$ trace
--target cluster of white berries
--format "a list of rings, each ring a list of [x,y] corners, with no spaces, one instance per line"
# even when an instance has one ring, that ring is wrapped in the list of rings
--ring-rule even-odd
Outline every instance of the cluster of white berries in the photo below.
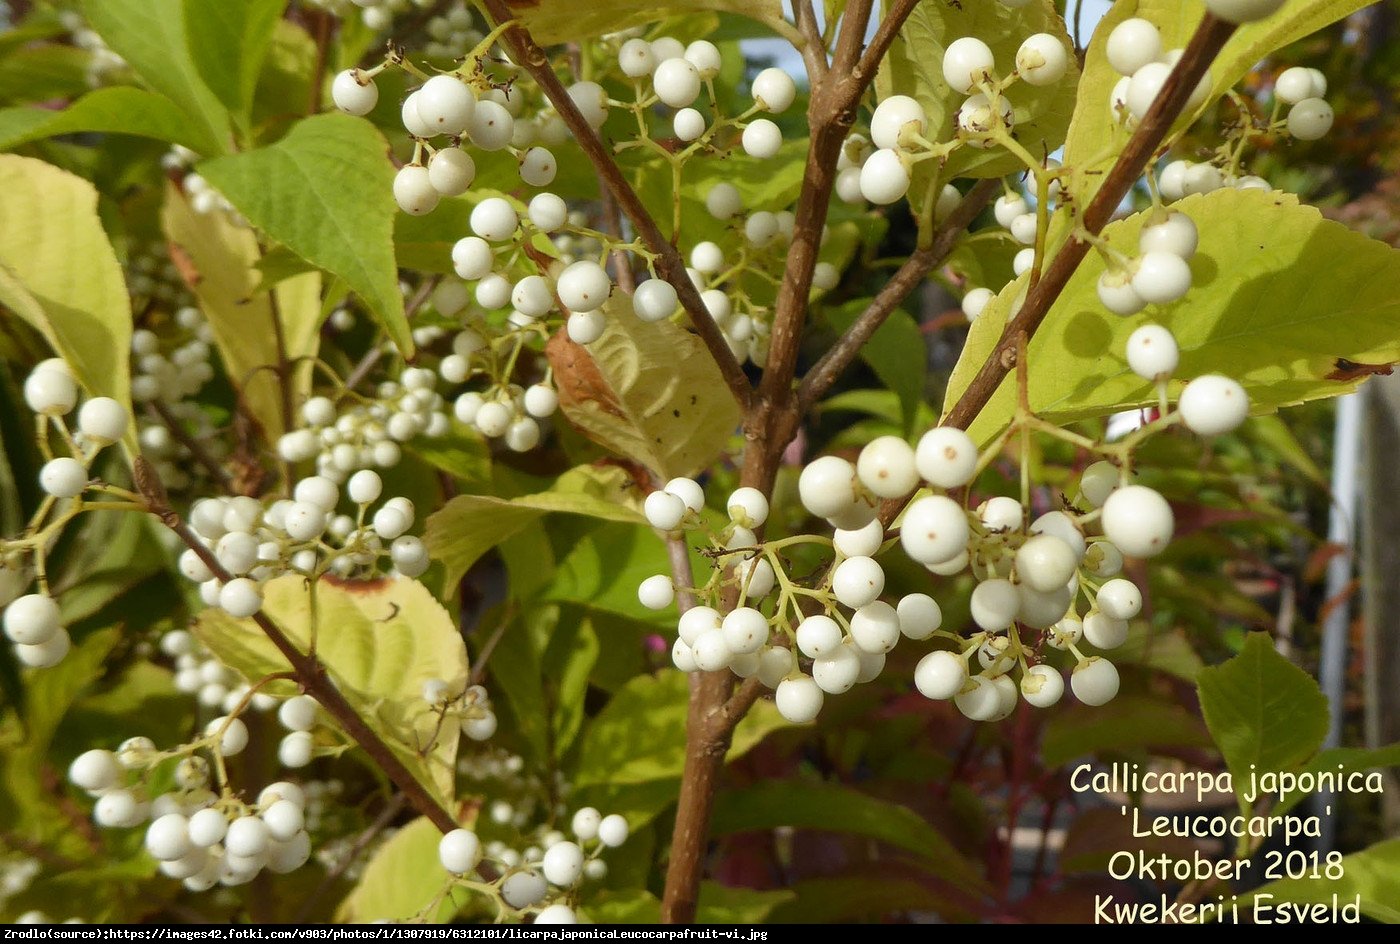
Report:
[[[471,685],[458,695],[454,693],[448,682],[438,679],[431,679],[424,683],[422,694],[425,701],[445,718],[450,717],[456,719],[463,735],[474,741],[486,741],[495,735],[498,722],[487,691],[482,685]]]
[[[262,608],[261,583],[287,572],[317,577],[328,571],[343,577],[381,573],[386,559],[396,573],[413,578],[425,572],[431,562],[420,538],[407,534],[415,519],[414,503],[403,497],[388,498],[372,514],[369,507],[381,501],[384,483],[374,470],[362,470],[349,477],[344,494],[355,507],[355,514],[336,514],[342,496],[338,484],[325,476],[310,476],[295,483],[292,499],[279,499],[266,508],[256,499],[241,497],[200,499],[191,509],[190,526],[219,564],[234,577],[225,583],[217,578],[199,553],[189,548],[179,558],[180,572],[199,585],[202,600],[209,606],[218,606],[236,618],[250,618]]]
[[[172,321],[159,333],[146,327],[135,330],[132,339],[132,400],[139,405],[158,401],[174,421],[214,460],[225,458],[228,448],[211,417],[199,402],[198,395],[215,376],[212,331],[199,309],[188,305],[178,309]],[[190,461],[189,449],[162,420],[138,411],[138,436],[144,456],[151,461],[166,487],[174,492],[188,489],[206,473],[202,466]]]
[[[819,457],[803,468],[797,487],[803,508],[834,528],[832,564],[813,587],[798,586],[784,570],[783,547],[825,541],[807,534],[761,543],[754,532],[768,519],[768,501],[754,488],[739,488],[727,500],[730,524],[711,538],[717,574],[705,587],[687,588],[705,600],[681,613],[671,659],[682,672],[730,670],[743,679],[755,675],[774,692],[778,711],[797,724],[815,719],[825,698],[877,677],[900,638],[945,640],[956,647],[935,649],[920,661],[913,680],[930,699],[949,699],[972,720],[997,721],[1013,711],[1019,696],[1035,707],[1053,706],[1065,692],[1064,678],[1021,633],[1034,632],[1053,650],[1068,650],[1075,659],[1069,685],[1080,702],[1100,706],[1117,695],[1118,671],[1104,656],[1081,653],[1081,640],[1104,652],[1121,647],[1142,604],[1140,589],[1119,575],[1125,555],[1144,559],[1163,552],[1172,537],[1175,519],[1165,498],[1146,486],[1132,483],[1128,470],[1104,459],[1086,468],[1075,504],[1029,519],[1023,503],[1011,497],[991,497],[970,512],[952,493],[968,488],[992,455],[983,456],[965,431],[935,426],[912,447],[898,436],[881,436],[864,447],[855,464],[836,456]],[[904,499],[921,491],[896,523],[902,551],[937,577],[970,572],[978,582],[970,598],[974,631],[966,637],[942,629],[942,610],[929,594],[911,593],[892,603],[882,599],[886,575],[876,557],[891,547],[878,514],[880,501]],[[1208,374],[1186,384],[1171,422],[1179,421],[1195,433],[1209,437],[1235,429],[1248,415],[1248,398],[1238,382]],[[698,483],[681,477],[648,496],[643,508],[650,525],[666,532],[703,529],[704,494]],[[1163,327],[1149,324],[1132,333],[1126,353],[1130,368],[1165,391],[1180,356],[1173,336]],[[637,596],[646,607],[663,610],[674,602],[673,579],[658,574],[641,582]],[[721,613],[720,600],[726,585],[736,584],[741,605]]]
[[[557,175],[558,165],[547,145],[567,141],[567,130],[557,115],[516,122],[525,105],[523,92],[493,86],[486,76],[477,72],[469,79],[460,73],[434,75],[406,97],[400,112],[404,127],[415,142],[413,159],[400,170],[394,182],[394,194],[402,211],[416,216],[432,212],[443,198],[466,194],[476,176],[475,160],[463,146],[466,142],[484,152],[507,150],[518,158],[521,181],[532,187],[546,187]],[[365,115],[377,105],[379,94],[374,78],[388,63],[370,70],[350,69],[338,74],[332,84],[332,99],[338,108],[350,114]],[[606,118],[607,100],[601,85],[581,81],[570,88],[570,95],[598,126]],[[496,239],[509,237],[516,228],[512,225]],[[442,138],[448,139],[437,148],[430,142]]]
[[[1117,25],[1108,37],[1105,49],[1108,62],[1122,77],[1111,91],[1109,106],[1115,118],[1130,126],[1145,116],[1182,53],[1180,49],[1163,51],[1161,35],[1155,24],[1141,18],[1130,18]],[[1285,133],[1298,140],[1309,141],[1323,137],[1331,128],[1334,112],[1323,98],[1327,89],[1326,77],[1318,70],[1295,66],[1281,73],[1273,86],[1276,104],[1290,106],[1285,120],[1272,123],[1268,134]],[[1179,160],[1168,163],[1160,174],[1159,191],[1166,200],[1173,201],[1194,193],[1207,193],[1227,186],[1239,189],[1271,189],[1268,182],[1256,176],[1235,174],[1232,165],[1224,169],[1214,164]],[[1203,103],[1213,84],[1207,71],[1186,103],[1188,112]]]
[[[429,19],[425,28],[428,40],[423,49],[424,55],[432,59],[449,60],[463,60],[471,50],[485,38],[477,28],[471,11],[464,3],[457,3],[446,11]]]
[[[43,432],[42,448],[47,460],[39,471],[38,483],[50,502],[44,507],[61,509],[49,524],[20,539],[0,540],[0,605],[4,610],[0,622],[19,662],[32,668],[48,668],[60,663],[69,650],[72,642],[62,624],[58,603],[49,595],[47,581],[41,580],[39,593],[25,593],[35,573],[43,574],[42,562],[63,525],[82,509],[82,497],[94,483],[90,468],[101,450],[125,438],[130,420],[127,409],[109,397],[90,397],[77,409],[76,428],[71,430],[66,418],[78,405],[79,389],[66,362],[58,357],[39,362],[26,378],[23,391],[26,403],[41,419],[41,430],[55,430],[67,454],[53,456],[47,432]]]
[[[958,37],[946,47],[942,65],[943,79],[953,91],[967,96],[954,116],[954,136],[949,142],[935,143],[944,130],[930,126],[925,109],[911,96],[895,95],[885,98],[875,110],[870,123],[870,141],[876,150],[870,151],[863,138],[848,140],[836,185],[838,196],[850,203],[862,199],[881,205],[894,203],[907,194],[916,162],[944,158],[957,147],[991,148],[1007,138],[1014,123],[1014,105],[1004,92],[1018,81],[1035,86],[1049,86],[1061,80],[1067,72],[1070,52],[1059,38],[1045,32],[1027,37],[1017,52],[1014,70],[1004,78],[998,78],[994,55],[985,42],[975,37]],[[946,215],[956,203],[957,192],[944,189],[934,216]]]
[[[1143,227],[1139,237],[1139,256],[1128,261],[1113,253],[1108,267],[1097,282],[1097,293],[1101,303],[1110,311],[1121,316],[1134,315],[1148,304],[1169,304],[1182,298],[1192,286],[1192,273],[1188,263],[1197,249],[1198,235],[1195,223],[1182,212],[1156,210]]]
[[[445,399],[434,390],[438,375],[430,369],[409,367],[404,369],[398,381],[382,381],[373,399],[354,399],[339,406],[326,396],[312,396],[303,405],[299,414],[305,425],[283,434],[277,445],[278,454],[285,462],[298,463],[314,460],[318,474],[340,485],[359,471],[394,468],[402,460],[402,445],[420,436],[437,439],[449,433],[452,424],[444,411]]]
[[[1144,118],[1163,87],[1174,66],[1183,53],[1182,49],[1164,51],[1160,31],[1150,21],[1140,18],[1131,18],[1120,23],[1109,35],[1106,46],[1106,55],[1109,63],[1122,77],[1110,91],[1109,106],[1116,120],[1130,125]],[[1191,94],[1185,107],[1189,111],[1203,104],[1213,85],[1208,70]]]
[[[207,751],[221,758],[239,754],[248,744],[248,730],[239,718],[224,715],[209,722],[202,738],[175,751],[162,752],[146,737],[131,737],[114,752],[95,748],[78,756],[69,767],[68,780],[94,798],[93,821],[106,828],[130,829],[146,824],[145,846],[167,876],[183,881],[188,889],[201,892],[219,884],[231,886],[248,882],[264,869],[280,874],[296,870],[309,859],[311,846],[304,819],[305,796],[300,788],[289,782],[277,782],[263,789],[254,804],[246,804],[226,789],[220,795],[210,789],[210,764],[198,751]],[[149,776],[156,767],[175,757],[180,758],[174,772],[175,790],[150,797],[153,782]]]
[[[585,807],[575,813],[571,821],[572,841],[556,830],[546,833],[540,845],[519,853],[495,843],[484,847],[475,832],[461,828],[446,833],[439,842],[439,860],[444,869],[455,876],[471,876],[484,861],[493,867],[498,876],[491,882],[505,905],[519,912],[533,913],[535,924],[577,923],[578,918],[574,906],[575,890],[586,879],[601,879],[606,873],[606,866],[600,858],[604,850],[624,845],[629,835],[628,822],[619,814],[603,815],[595,808]]]

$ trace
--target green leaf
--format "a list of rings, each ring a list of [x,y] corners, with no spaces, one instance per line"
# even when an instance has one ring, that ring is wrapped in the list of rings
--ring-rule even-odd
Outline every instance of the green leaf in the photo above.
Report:
[[[558,389],[561,409],[570,422],[591,440],[633,461],[638,461],[663,479],[694,474],[707,467],[721,454],[740,423],[740,411],[711,356],[697,336],[668,321],[648,323],[636,318],[625,303],[614,298],[606,307],[607,325],[602,336],[586,348],[571,341],[562,330],[548,344],[547,351]]]
[[[567,554],[561,559],[550,583],[543,591],[544,598],[583,607],[674,630],[675,615],[646,609],[637,598],[637,586],[642,580],[659,573],[669,573],[669,559],[664,542],[649,528],[641,528],[620,524],[604,524],[580,539],[569,541]]]
[[[757,924],[766,922],[773,910],[792,901],[795,893],[788,889],[764,890],[725,886],[713,881],[703,881],[698,898],[695,921],[702,924]]]
[[[793,884],[791,888],[796,897],[790,902],[774,910],[767,920],[779,924],[820,924],[849,923],[860,920],[878,920],[914,912],[936,914],[943,920],[964,912],[956,903],[933,889],[928,882],[912,877],[884,874],[879,870],[863,870],[858,875],[853,868],[851,873],[839,876],[808,879]]]
[[[132,328],[129,299],[120,267],[97,214],[98,194],[89,182],[36,159],[0,154],[0,270],[0,301],[42,333],[91,395],[104,395],[130,405],[128,358]]]
[[[489,489],[491,477],[491,464],[490,449],[481,435],[474,430],[454,420],[454,424],[450,432],[440,437],[419,437],[406,444],[408,451],[433,467],[451,475],[464,487],[474,489]]]
[[[649,25],[668,16],[707,10],[740,14],[775,27],[784,22],[780,0],[602,0],[582,6],[565,0],[506,0],[513,15],[529,29],[537,41],[545,45],[570,41],[577,41],[642,25]]]
[[[1400,743],[1378,748],[1336,748],[1320,751],[1306,764],[1304,771],[1313,773],[1363,772],[1400,767]],[[1270,810],[1270,815],[1281,816],[1315,791],[1306,791],[1299,789],[1288,794]]]
[[[283,139],[267,147],[202,163],[198,170],[258,229],[316,266],[342,278],[370,309],[405,356],[411,355],[414,348],[405,313],[393,250],[393,225],[397,209],[392,193],[394,171],[387,158],[388,144],[368,121],[339,114],[324,114],[300,121]]]
[[[1273,921],[1283,918],[1276,908],[1283,902],[1299,905],[1318,904],[1329,906],[1322,922],[1331,921],[1330,910],[1335,894],[1343,905],[1354,903],[1358,899],[1361,914],[1374,920],[1392,924],[1400,923],[1400,839],[1389,839],[1356,853],[1343,857],[1341,861],[1342,876],[1336,879],[1324,878],[1283,879],[1267,884],[1240,900],[1240,914],[1253,915],[1260,906],[1273,912]],[[1291,920],[1299,921],[1295,914]]]
[[[0,109],[0,150],[10,150],[33,141],[55,136],[83,132],[133,135],[183,145],[197,151],[207,151],[214,145],[171,100],[160,94],[130,87],[114,87],[92,91],[62,111],[27,106]]]
[[[203,80],[187,38],[186,13],[183,0],[81,0],[83,15],[111,49],[125,59],[146,84],[179,105],[198,128],[201,138],[211,150],[203,151],[207,157],[226,152],[231,144],[231,131],[227,109]]]
[[[31,102],[73,98],[90,90],[87,70],[92,57],[88,51],[72,46],[53,44],[44,44],[17,49],[0,58],[0,102]]]
[[[1276,652],[1267,633],[1250,633],[1240,653],[1221,665],[1205,668],[1198,674],[1197,687],[1204,719],[1232,775],[1238,795],[1249,787],[1251,768],[1263,771],[1284,771],[1305,762],[1319,749],[1327,732],[1329,715],[1327,701],[1316,682],[1304,671]],[[1241,808],[1247,805],[1241,795]]]
[[[183,0],[189,51],[208,87],[228,109],[240,124],[247,125],[260,70],[275,28],[286,5],[286,0],[245,0],[232,4],[224,0]]]
[[[912,428],[913,420],[924,398],[928,358],[928,349],[923,335],[915,319],[904,310],[895,310],[861,349],[860,355],[886,388],[896,393],[901,405],[906,428]],[[827,317],[836,331],[845,333],[869,304],[869,299],[861,299],[827,311]]]
[[[1279,192],[1223,190],[1186,198],[1172,207],[1194,219],[1201,238],[1191,265],[1195,283],[1182,301],[1130,319],[1111,315],[1097,300],[1095,284],[1105,264],[1093,253],[1079,267],[1029,345],[1029,396],[1034,411],[1058,424],[1155,402],[1151,385],[1131,372],[1123,355],[1129,334],[1149,319],[1169,326],[1181,349],[1181,364],[1170,390],[1174,397],[1185,381],[1205,373],[1222,372],[1244,384],[1256,413],[1354,390],[1364,378],[1332,379],[1338,357],[1365,364],[1400,362],[1400,339],[1395,330],[1400,304],[1388,287],[1400,279],[1400,252],[1321,216],[1319,211]],[[950,380],[945,409],[957,400],[999,339],[1008,307],[1024,285],[1025,276],[1003,289],[972,326],[966,345]],[[971,427],[973,438],[985,443],[1006,425],[1014,411],[1014,380],[1009,376]],[[1132,255],[1149,210],[1108,226],[1102,234],[1114,247]]]
[[[425,537],[430,553],[446,565],[448,584],[455,584],[483,554],[547,513],[564,513],[642,525],[646,519],[635,509],[636,501],[630,481],[623,470],[609,467],[579,467],[561,475],[551,490],[511,499],[485,495],[459,496],[429,517]]]
[[[786,827],[837,832],[859,836],[901,849],[916,855],[931,872],[964,887],[978,887],[977,870],[931,824],[908,808],[837,783],[801,780],[768,781],[720,793],[716,801],[711,830],[718,835]]]
[[[452,878],[439,864],[438,849],[441,833],[423,816],[402,827],[376,849],[365,864],[359,879],[336,911],[335,921],[361,924],[379,921],[405,921],[421,916]],[[429,923],[446,923],[457,910],[449,896],[424,916]]]
[[[1033,33],[1051,33],[1072,50],[1064,23],[1049,0],[1036,0],[1013,9],[1001,3],[930,1],[916,4],[877,73],[875,87],[880,100],[899,93],[915,98],[925,109],[929,125],[923,136],[932,141],[948,141],[954,136],[954,117],[966,97],[953,91],[942,78],[942,63],[946,45],[963,36],[978,36],[991,46],[999,74],[1008,74],[1014,66],[1016,53],[1024,38]],[[1069,70],[1058,83],[1039,87],[1020,82],[1010,88],[1006,97],[1013,107],[1013,136],[1038,159],[1046,157],[1062,144],[1074,106],[1078,72],[1073,54],[1069,56]],[[964,146],[950,155],[939,186],[954,177],[996,177],[1024,169],[1021,161],[1003,148],[982,149]],[[916,165],[909,200],[922,226],[930,221],[924,206],[935,175],[933,160]]]
[[[593,784],[621,785],[679,778],[684,766],[689,687],[688,675],[668,668],[653,676],[638,676],[622,688],[590,723],[580,743],[580,760],[574,783],[581,787]],[[770,702],[760,700],[736,728],[727,759],[732,761],[748,751],[772,731],[789,726]]]
[[[1041,749],[1044,763],[1049,767],[1056,767],[1081,757],[1108,752],[1136,751],[1179,747],[1200,748],[1209,746],[1210,739],[1196,716],[1176,703],[1146,696],[1122,695],[1096,712],[1080,705],[1070,706],[1051,715],[1045,726]]]
[[[1107,62],[1107,37],[1118,24],[1131,17],[1143,17],[1156,25],[1161,32],[1164,49],[1184,48],[1206,10],[1203,0],[1117,0],[1096,28],[1088,48],[1078,100],[1065,144],[1064,162],[1077,170],[1068,184],[1080,203],[1085,206],[1103,178],[1102,172],[1114,162],[1119,145],[1130,135],[1113,117],[1108,106],[1112,89],[1121,77]],[[1179,124],[1196,120],[1266,56],[1368,5],[1369,0],[1311,0],[1286,3],[1277,13],[1238,28],[1209,68],[1213,91],[1195,112],[1186,116]]]
[[[107,659],[120,639],[120,631],[114,628],[88,634],[56,667],[25,672],[26,710],[22,724],[17,715],[0,722],[0,793],[7,799],[0,807],[0,830],[40,841],[61,854],[81,853],[92,848],[74,833],[66,847],[55,842],[58,837],[73,834],[73,823],[56,808],[43,776],[56,730],[71,707],[104,671]],[[80,751],[64,744],[62,752],[52,760],[66,766]]]
[[[316,270],[282,280],[270,294],[260,289],[259,248],[255,234],[235,224],[223,214],[197,214],[177,188],[168,185],[161,216],[168,243],[184,252],[193,271],[186,276],[205,314],[231,382],[242,392],[250,411],[273,440],[285,431],[282,413],[282,381],[278,378],[279,351],[272,306],[275,298],[288,360],[299,364],[291,373],[291,403],[301,403],[311,388],[314,357],[319,345],[321,275]]]
[[[590,677],[601,651],[600,642],[590,619],[583,619],[566,626],[564,630],[553,634],[543,658],[543,667],[547,678],[553,680],[551,721],[554,731],[554,749],[556,757],[562,756],[569,749],[581,730],[585,715],[585,703]]]
[[[315,621],[315,650],[339,691],[444,805],[450,805],[454,795],[455,762],[459,730],[453,723],[439,726],[436,714],[422,696],[422,684],[431,678],[446,681],[450,690],[461,691],[467,683],[468,665],[462,638],[450,615],[420,582],[404,578],[346,582],[324,578],[315,586],[315,611],[305,578],[288,574],[265,583],[263,614],[272,619],[301,651],[308,651]],[[217,608],[203,611],[195,626],[196,635],[224,662],[251,682],[290,668],[284,658],[253,620],[236,620]],[[269,691],[295,692],[292,682],[274,682]],[[433,742],[432,751],[420,755],[420,747]]]

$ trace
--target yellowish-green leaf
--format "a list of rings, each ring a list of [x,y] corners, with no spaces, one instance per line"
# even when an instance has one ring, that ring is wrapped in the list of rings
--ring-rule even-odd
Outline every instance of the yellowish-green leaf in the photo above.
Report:
[[[668,668],[653,676],[637,676],[614,695],[605,708],[590,723],[581,740],[575,785],[641,783],[680,777],[684,766],[689,683],[687,674]],[[732,761],[746,753],[772,731],[789,726],[770,702],[760,700],[736,728],[727,759]]]
[[[315,650],[339,690],[442,804],[451,807],[459,729],[453,723],[439,726],[437,716],[422,698],[423,683],[438,678],[459,692],[467,684],[468,662],[462,638],[450,615],[420,582],[403,578],[350,582],[322,579],[315,587]],[[225,663],[252,682],[289,669],[287,661],[252,620],[236,620],[218,609],[204,610],[194,628],[199,638]],[[264,584],[264,611],[300,650],[308,652],[313,634],[312,595],[304,578],[289,574]],[[272,683],[288,692],[296,689],[289,683]],[[419,754],[431,742],[431,751]]]
[[[1096,28],[1087,52],[1078,100],[1065,145],[1065,164],[1077,169],[1070,188],[1084,205],[1102,180],[1102,171],[1113,164],[1117,145],[1127,140],[1128,134],[1116,120],[1108,105],[1112,89],[1121,77],[1108,63],[1106,53],[1107,37],[1118,24],[1131,17],[1145,18],[1160,28],[1164,50],[1184,48],[1206,10],[1203,0],[1117,0]],[[1181,125],[1197,119],[1264,58],[1275,51],[1329,25],[1368,5],[1371,0],[1287,0],[1278,13],[1238,28],[1209,69],[1212,92],[1197,110],[1184,116]]]
[[[200,129],[201,138],[215,149],[204,154],[210,156],[227,151],[232,141],[228,111],[203,80],[188,41],[186,13],[183,0],[82,0],[83,15],[108,46],[125,60],[147,85],[174,101]]]
[[[551,490],[512,499],[504,499],[488,495],[458,496],[428,519],[425,539],[432,555],[446,566],[448,584],[454,584],[485,553],[547,513],[575,514],[606,520],[645,525],[645,519],[637,509],[639,497],[623,469],[608,467],[579,467],[561,475]]]
[[[592,440],[629,459],[639,462],[664,479],[695,473],[709,466],[721,453],[740,422],[739,409],[711,356],[697,336],[668,321],[648,323],[636,318],[625,301],[612,300],[606,307],[607,326],[601,338],[585,348],[571,341],[561,331],[547,346],[560,396],[560,407],[569,421]]]
[[[895,94],[910,95],[924,107],[929,124],[924,136],[932,141],[949,141],[954,135],[954,117],[966,96],[953,91],[944,80],[941,67],[946,46],[962,36],[976,36],[986,41],[994,53],[998,74],[1008,74],[1014,67],[1016,52],[1027,35],[1044,32],[1058,37],[1068,50],[1073,48],[1063,21],[1049,0],[1036,0],[1014,9],[1002,3],[940,0],[927,0],[916,5],[884,60],[876,79],[876,92],[881,100]],[[1036,159],[1042,159],[1061,146],[1073,111],[1078,70],[1071,54],[1067,74],[1058,83],[1039,87],[1017,82],[1006,94],[1013,107],[1013,135]],[[939,186],[955,176],[992,177],[1023,169],[1022,162],[1003,148],[981,149],[964,146],[950,156]],[[917,164],[909,197],[917,218],[924,222],[929,218],[925,199],[934,180],[936,160]]]
[[[600,0],[583,5],[562,0],[506,0],[511,12],[529,28],[537,41],[547,44],[575,41],[653,23],[668,16],[705,11],[711,11],[741,14],[778,29],[784,29],[783,12],[780,0],[609,0]]]
[[[457,910],[451,898],[445,896],[435,909],[427,910],[452,879],[438,862],[438,847],[442,833],[428,820],[421,816],[401,828],[376,849],[365,865],[358,881],[337,909],[335,918],[337,922],[362,924],[380,921],[405,921],[418,917],[431,923],[446,923]]]
[[[242,391],[250,411],[272,438],[285,432],[281,407],[281,383],[276,372],[279,354],[270,293],[260,290],[259,247],[254,233],[233,223],[223,214],[197,214],[176,187],[168,186],[161,220],[168,240],[185,253],[192,268],[191,285],[210,326],[230,380]],[[288,361],[299,364],[292,372],[292,404],[300,403],[310,388],[313,358],[319,346],[321,274],[314,270],[280,281],[274,290]]]
[[[14,155],[0,155],[0,264],[9,274],[0,281],[0,301],[42,333],[91,395],[109,396],[129,406],[129,355],[132,324],[129,298],[117,259],[97,214],[98,193],[90,183],[44,162]],[[12,289],[16,283],[24,287],[24,294]]]
[[[413,344],[404,309],[393,248],[394,217],[398,211],[392,193],[394,170],[388,159],[388,143],[368,121],[339,114],[323,114],[298,122],[290,133],[270,146],[202,163],[198,169],[256,228],[313,264],[343,279],[377,318],[402,353],[412,355]]]
[[[1400,252],[1323,217],[1315,208],[1299,205],[1294,197],[1274,192],[1223,190],[1184,199],[1173,207],[1194,219],[1200,234],[1199,250],[1190,262],[1195,284],[1182,301],[1130,318],[1114,317],[1097,300],[1095,284],[1105,265],[1094,253],[1080,265],[1029,346],[1031,408],[1052,421],[1067,422],[1153,403],[1152,387],[1129,370],[1123,353],[1130,332],[1150,320],[1170,327],[1181,349],[1180,367],[1170,389],[1173,399],[1184,381],[1205,373],[1224,373],[1244,384],[1256,413],[1354,390],[1365,378],[1337,372],[1339,358],[1365,365],[1400,362],[1400,304],[1391,288],[1400,280]],[[1024,276],[1001,291],[974,324],[949,385],[945,409],[959,397],[999,339],[1008,308],[1026,280]],[[1008,377],[970,429],[975,439],[985,443],[1007,424],[1014,411],[1014,383]],[[1134,255],[1146,212],[1108,226],[1102,235],[1122,253]]]
[[[1344,906],[1358,903],[1361,915],[1383,923],[1400,924],[1400,839],[1389,839],[1356,853],[1342,857],[1340,878],[1311,877],[1278,880],[1265,885],[1242,899],[1239,904],[1241,913],[1249,915],[1260,913],[1281,924],[1280,903],[1288,903],[1297,906],[1322,905],[1321,916],[1306,918],[1308,922],[1326,923],[1334,920],[1331,914],[1334,894]],[[1302,924],[1295,910],[1288,920]]]

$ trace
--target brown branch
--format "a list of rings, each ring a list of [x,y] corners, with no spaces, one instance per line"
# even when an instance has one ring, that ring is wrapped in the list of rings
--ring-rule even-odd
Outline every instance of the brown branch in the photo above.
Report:
[[[676,591],[676,599],[679,612],[683,614],[695,605],[693,593],[694,579],[689,553],[689,548],[684,538],[680,536],[668,536],[666,541],[670,567]]]
[[[814,82],[807,117],[812,131],[802,190],[795,213],[794,235],[775,307],[769,359],[758,391],[763,408],[755,419],[762,420],[775,410],[785,414],[772,418],[773,432],[788,434],[773,436],[772,448],[782,449],[795,428],[798,415],[792,392],[799,343],[806,319],[809,294],[836,174],[835,167],[843,143],[853,124],[861,100],[876,75],[879,64],[918,0],[898,0],[881,22],[869,46],[862,49],[872,6],[870,0],[852,0],[845,9],[830,71],[820,82]]]
[[[694,919],[704,867],[704,852],[708,841],[709,825],[720,776],[734,727],[717,711],[729,698],[734,676],[727,670],[716,672],[697,672],[690,675],[691,693],[687,721],[687,753],[678,799],[661,911],[662,921],[669,923],[691,923]]]
[[[856,69],[860,75],[867,76],[867,83],[872,80],[882,60],[905,22],[917,4],[919,0],[895,0],[888,12],[881,21],[869,44],[862,55]]]
[[[417,811],[445,833],[458,827],[455,820],[404,765],[389,745],[370,728],[335,686],[324,665],[315,656],[303,653],[265,613],[258,612],[251,618],[287,661],[298,682],[362,749],[382,772],[393,782]],[[222,583],[234,579],[205,544],[171,508],[163,486],[151,464],[142,456],[135,459],[134,475],[138,489],[147,503],[147,509],[180,538]]]
[[[184,427],[177,417],[170,411],[169,407],[157,398],[147,402],[148,413],[165,425],[172,435],[190,454],[193,459],[209,473],[222,487],[228,487],[231,483],[231,475]]]
[[[815,12],[812,0],[793,0],[793,12],[796,25],[805,42],[799,49],[808,73],[809,85],[814,86],[825,76],[829,68],[825,41],[816,23]]]
[[[808,372],[800,384],[797,397],[799,409],[805,412],[828,391],[837,378],[850,366],[864,346],[900,303],[921,284],[930,272],[943,261],[971,222],[1000,190],[1000,182],[990,178],[981,181],[966,194],[958,207],[936,231],[930,246],[915,251],[885,285],[842,337]]]
[[[1183,110],[1196,85],[1234,31],[1236,26],[1206,14],[1165,84],[1082,216],[1081,227],[1096,236],[1106,225],[1137,180]],[[966,429],[998,390],[1013,361],[1019,333],[1031,338],[1090,249],[1090,243],[1075,234],[1069,240],[1050,263],[1014,318],[1008,321],[996,346],[942,423]]]
[[[501,37],[509,47],[514,61],[528,72],[537,82],[649,250],[656,255],[659,273],[675,287],[694,328],[710,352],[736,401],[746,408],[752,396],[752,388],[728,342],[701,299],[700,294],[688,276],[685,263],[675,246],[666,238],[624,175],[598,133],[587,122],[556,75],[546,55],[524,26],[514,24]],[[511,15],[504,0],[482,0],[482,5],[496,26],[511,21]]]

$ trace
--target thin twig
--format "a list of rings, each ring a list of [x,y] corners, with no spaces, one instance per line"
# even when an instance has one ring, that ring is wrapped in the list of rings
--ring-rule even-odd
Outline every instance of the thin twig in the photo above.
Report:
[[[228,487],[231,483],[231,477],[227,469],[212,456],[199,441],[190,434],[164,403],[157,398],[147,402],[148,413],[167,427],[171,434],[190,454],[193,459],[207,471],[222,487]]]
[[[329,870],[310,895],[305,898],[292,922],[304,923],[309,916],[311,909],[329,893],[335,884],[355,862],[373,840],[387,828],[402,811],[405,805],[405,798],[401,793],[391,797],[374,821],[359,835],[334,868]]]
[[[590,126],[556,75],[548,57],[525,28],[517,23],[506,30],[502,37],[517,64],[527,70],[536,81],[587,157],[650,252],[655,253],[659,273],[675,287],[694,328],[715,361],[728,388],[741,406],[747,406],[752,395],[752,388],[728,342],[701,299],[699,292],[688,276],[685,263],[675,246],[667,239],[626,178],[596,130]],[[512,20],[505,0],[480,0],[496,26]]]
[[[825,42],[816,23],[815,12],[812,0],[793,0],[793,11],[796,25],[805,42],[798,48],[803,58],[808,73],[810,85],[814,85],[826,75],[829,67]]]
[[[864,346],[898,306],[946,257],[971,222],[1000,190],[1000,182],[986,178],[965,195],[961,204],[936,231],[930,246],[915,251],[889,280],[833,347],[810,369],[800,384],[797,397],[799,409],[805,412],[825,395],[835,381],[859,355]]]

